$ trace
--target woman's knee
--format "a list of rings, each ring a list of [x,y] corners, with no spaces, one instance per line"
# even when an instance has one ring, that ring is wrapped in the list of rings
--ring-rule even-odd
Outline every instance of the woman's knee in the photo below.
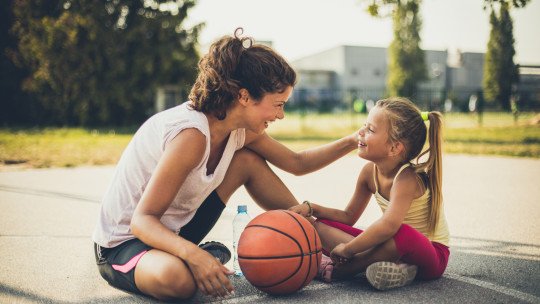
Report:
[[[226,203],[230,197],[239,187],[248,183],[254,174],[259,173],[263,171],[263,166],[268,166],[263,158],[254,152],[246,148],[236,151],[233,158],[222,183],[221,183],[216,190],[218,192],[219,196],[224,203]]]
[[[255,165],[262,165],[266,164],[266,162],[264,158],[263,158],[258,154],[246,148],[243,148],[235,153],[232,161],[231,165],[236,164],[240,165],[245,168],[250,168],[254,166]]]
[[[245,183],[252,175],[256,173],[260,173],[264,171],[264,167],[268,167],[266,160],[256,153],[248,149],[244,148],[235,153],[232,160],[227,172],[225,179],[226,181],[231,180],[235,183]]]
[[[162,286],[168,291],[164,299],[186,299],[191,297],[197,292],[197,287],[194,279],[190,271],[186,269],[187,267],[184,265],[180,265],[171,265],[163,268],[159,276],[158,280],[161,286]]]
[[[171,257],[165,258],[154,257],[152,262],[148,259],[139,263],[136,269],[136,283],[138,288],[143,292],[161,300],[186,299],[194,295],[197,289],[194,279],[189,269],[180,259]]]

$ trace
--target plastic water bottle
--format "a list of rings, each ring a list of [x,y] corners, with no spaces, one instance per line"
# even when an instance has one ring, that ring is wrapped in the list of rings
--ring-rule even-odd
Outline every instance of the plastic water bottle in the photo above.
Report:
[[[237,248],[240,237],[246,226],[251,219],[247,212],[247,205],[238,205],[237,209],[237,213],[233,221],[233,249],[234,253],[233,268],[236,276],[241,276],[243,275],[239,265]]]

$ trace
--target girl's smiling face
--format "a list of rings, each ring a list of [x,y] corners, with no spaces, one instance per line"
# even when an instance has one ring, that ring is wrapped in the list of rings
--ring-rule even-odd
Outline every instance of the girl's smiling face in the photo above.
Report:
[[[384,158],[388,156],[392,145],[389,139],[388,131],[390,126],[385,111],[375,106],[369,113],[365,125],[358,131],[358,155],[365,159],[373,161]]]

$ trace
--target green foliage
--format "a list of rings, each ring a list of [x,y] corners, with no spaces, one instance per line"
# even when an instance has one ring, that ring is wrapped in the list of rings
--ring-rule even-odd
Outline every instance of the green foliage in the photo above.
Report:
[[[503,109],[507,111],[511,110],[511,104],[510,102],[514,87],[513,87],[518,81],[519,74],[517,66],[513,63],[513,56],[515,55],[513,31],[513,22],[509,13],[510,7],[519,8],[525,7],[531,0],[484,0],[484,9],[490,9],[490,23],[491,27],[490,36],[488,43],[488,49],[485,57],[483,87],[485,92],[486,99],[491,102],[496,102],[500,104]],[[497,16],[495,12],[495,5],[499,5],[499,15]]]
[[[513,23],[509,11],[509,5],[505,2],[500,3],[500,11],[498,17],[491,6],[490,20],[491,28],[488,44],[488,48],[485,59],[483,85],[485,96],[488,101],[499,103],[504,110],[510,110],[510,99],[519,76],[517,67],[514,63],[513,58],[515,54],[513,31]]]
[[[22,92],[20,88],[23,81],[29,72],[22,68],[17,67],[14,62],[13,50],[17,48],[17,39],[9,33],[10,28],[14,21],[14,17],[12,11],[13,0],[0,1],[0,91],[2,95],[0,99],[0,125],[4,125],[8,123],[14,122],[16,117],[29,117],[22,123],[30,123],[31,117],[35,117],[38,111],[34,105],[35,104],[29,95]]]
[[[23,89],[38,96],[43,110],[39,120],[48,124],[67,125],[99,125],[103,124],[126,125],[142,122],[152,111],[154,96],[158,86],[168,84],[187,86],[194,80],[198,58],[196,48],[200,24],[188,29],[182,24],[195,0],[181,2],[112,0],[106,1],[72,1],[66,0],[46,1],[16,0],[12,9],[16,19],[12,31],[19,40],[16,60],[32,72],[23,84]],[[163,9],[164,2],[176,5],[177,12]]]
[[[381,7],[392,7],[392,13],[394,38],[389,48],[389,66],[387,84],[388,95],[393,96],[399,96],[414,97],[417,90],[418,83],[428,78],[425,62],[424,53],[420,46],[420,32],[422,24],[419,11],[421,0],[373,0],[366,10],[373,16],[382,16]]]
[[[521,8],[526,6],[530,1],[531,0],[484,0],[484,9],[493,5],[497,3],[502,4],[504,3],[510,6],[512,6],[516,8]]]
[[[389,48],[389,76],[387,82],[388,92],[390,96],[403,96],[412,97],[416,92],[418,83],[427,78],[427,75],[423,51],[420,47],[420,38],[421,22],[419,14],[419,1],[410,1],[397,6],[393,14],[394,39]]]

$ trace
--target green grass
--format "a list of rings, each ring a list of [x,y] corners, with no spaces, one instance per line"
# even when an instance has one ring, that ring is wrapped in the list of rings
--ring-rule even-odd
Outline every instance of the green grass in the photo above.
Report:
[[[117,162],[121,153],[131,138],[134,130],[120,130],[68,128],[16,129],[0,128],[0,169],[27,167],[41,168],[50,167],[65,167],[113,164]],[[485,113],[481,128],[478,124],[476,116],[461,114],[445,114],[444,152],[449,153],[456,153],[540,158],[540,131],[539,116],[534,113],[525,113],[520,116],[516,124],[511,114],[501,113]],[[274,137],[295,151],[329,142],[356,131],[363,124],[366,115],[334,114],[309,114],[305,116],[288,113],[286,118],[271,125],[268,132]]]
[[[0,129],[0,161],[6,165],[14,165],[23,164],[27,166],[38,168],[51,167],[68,167],[88,165],[100,165],[116,163],[121,153],[131,138],[132,134],[117,134],[113,131],[103,132],[96,130],[90,130],[71,128],[48,129],[39,130],[35,129],[21,130]]]
[[[524,113],[519,116],[518,121],[514,123],[514,117],[507,113],[484,113],[482,126],[479,126],[477,115],[452,113],[444,115],[444,152],[449,153],[478,154],[485,155],[499,155],[517,157],[527,157],[540,158],[540,131],[539,116],[534,113]],[[269,133],[277,139],[296,149],[300,149],[330,141],[338,138],[342,135],[354,132],[361,126],[366,119],[365,115],[336,114],[332,115],[322,115],[301,117],[297,115],[290,115],[284,120],[271,126]]]

